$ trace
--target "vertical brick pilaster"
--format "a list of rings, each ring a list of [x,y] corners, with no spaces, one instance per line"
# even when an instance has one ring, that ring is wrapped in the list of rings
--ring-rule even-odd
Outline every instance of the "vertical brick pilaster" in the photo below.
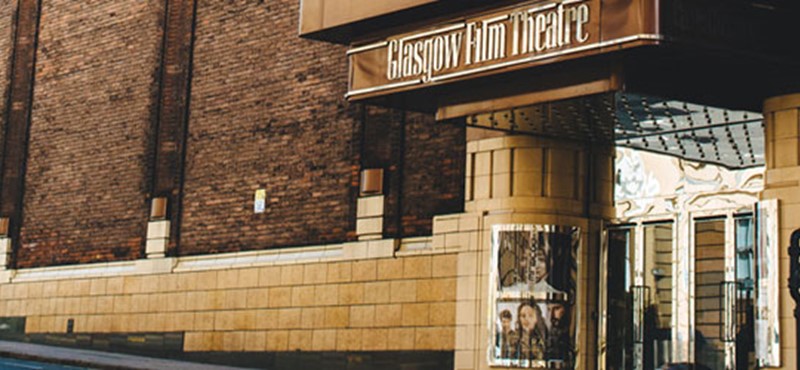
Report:
[[[402,233],[399,222],[401,218],[402,192],[402,157],[404,137],[404,112],[396,110],[374,107],[368,107],[363,118],[364,132],[363,144],[361,150],[361,163],[362,169],[375,168],[382,168],[384,172],[385,211],[383,215],[382,229],[384,237],[400,237]]]
[[[28,140],[30,128],[39,22],[41,6],[40,0],[19,0],[17,11],[11,63],[9,96],[6,108],[2,153],[2,165],[0,165],[0,216],[10,219],[9,235],[12,239],[12,266],[16,249],[18,249],[23,207],[24,182],[28,148]]]
[[[170,233],[172,235],[167,253],[172,253],[177,248],[179,240],[182,194],[184,171],[187,127],[188,123],[194,29],[196,13],[196,0],[166,0],[165,29],[162,51],[162,60],[156,129],[155,166],[152,178],[152,197],[166,197],[168,201],[168,219],[172,221]]]
[[[466,138],[466,129],[461,122],[437,122],[428,114],[373,107],[368,107],[363,118],[365,135],[361,150],[362,168],[383,168],[385,172],[384,184],[385,208],[383,223],[383,237],[397,238],[430,235],[433,215],[463,212],[463,178]]]

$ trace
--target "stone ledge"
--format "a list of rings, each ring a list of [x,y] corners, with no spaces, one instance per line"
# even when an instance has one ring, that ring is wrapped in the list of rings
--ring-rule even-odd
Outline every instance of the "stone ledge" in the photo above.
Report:
[[[370,259],[377,259],[395,256],[429,255],[444,254],[448,251],[433,248],[433,237],[416,237],[404,239],[383,239],[327,245],[240,252],[194,256],[143,259],[128,261],[58,266],[20,269],[0,270],[0,284],[88,278],[179,273],[184,272],[197,272],[269,266],[296,265],[313,263],[351,261]]]

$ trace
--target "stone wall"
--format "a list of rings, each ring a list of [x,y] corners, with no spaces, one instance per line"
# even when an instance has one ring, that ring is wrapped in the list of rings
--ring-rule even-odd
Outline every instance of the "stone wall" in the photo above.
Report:
[[[391,257],[392,242],[388,242],[389,256],[369,259],[334,258],[321,261],[274,263],[256,267],[206,269],[109,277],[44,279],[0,285],[0,311],[5,316],[27,316],[26,333],[66,333],[67,319],[74,319],[74,333],[114,333],[185,332],[184,350],[189,351],[383,351],[408,350],[453,350],[455,336],[457,253],[414,253],[395,258]],[[344,245],[345,249],[366,248],[366,242],[359,245]]]

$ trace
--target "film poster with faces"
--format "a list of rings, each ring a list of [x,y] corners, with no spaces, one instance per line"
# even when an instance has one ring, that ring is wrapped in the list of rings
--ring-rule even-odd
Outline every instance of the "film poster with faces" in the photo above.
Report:
[[[578,227],[547,225],[510,224],[493,226],[492,245],[493,256],[490,288],[494,297],[494,304],[490,313],[490,326],[494,329],[491,337],[493,341],[489,351],[490,364],[500,366],[535,368],[573,368],[576,351],[575,344],[577,314],[575,307],[578,251],[580,244],[580,231]]]

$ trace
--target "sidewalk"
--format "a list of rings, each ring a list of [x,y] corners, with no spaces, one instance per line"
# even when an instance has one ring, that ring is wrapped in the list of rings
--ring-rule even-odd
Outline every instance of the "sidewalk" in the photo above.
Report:
[[[50,346],[18,342],[0,341],[0,356],[56,363],[60,364],[101,369],[150,369],[154,370],[175,369],[198,370],[210,370],[214,369],[223,370],[227,369],[232,370],[242,368],[203,364],[115,353]]]

